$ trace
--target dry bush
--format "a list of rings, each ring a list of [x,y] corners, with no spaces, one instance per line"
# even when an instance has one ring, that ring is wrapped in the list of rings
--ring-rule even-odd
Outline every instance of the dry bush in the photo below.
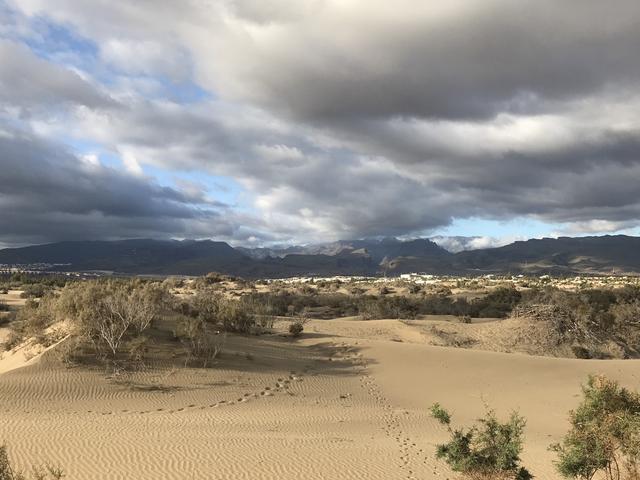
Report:
[[[40,298],[50,292],[51,288],[43,284],[39,283],[35,283],[33,284],[29,284],[22,287],[23,291],[20,296],[27,299],[32,298]]]
[[[251,299],[248,300],[243,297],[239,299],[230,299],[219,293],[215,292],[210,289],[198,289],[193,299],[193,307],[191,313],[199,319],[211,324],[218,325],[224,330],[229,332],[246,333],[251,333],[255,331],[257,326],[265,325],[266,326],[272,323],[267,314],[268,310]],[[256,312],[262,317],[262,321],[257,320]]]
[[[50,326],[58,320],[58,313],[56,308],[57,298],[50,294],[41,299],[37,302],[29,299],[24,306],[16,312],[15,317],[10,326],[11,328],[10,338],[5,341],[5,349],[9,350],[28,338],[35,337],[37,341],[42,341],[44,345],[49,342],[48,337],[44,335],[44,331]]]
[[[549,334],[556,338],[558,344],[577,345],[587,350],[590,357],[599,358],[617,357],[622,358],[640,356],[640,302],[638,290],[630,288],[615,290],[586,289],[579,292],[565,292],[552,287],[529,292],[524,301],[513,310],[512,316],[529,318],[549,325]],[[578,349],[578,356],[583,356],[584,352]]]
[[[288,330],[290,335],[295,338],[299,337],[303,332],[304,328],[304,324],[306,323],[307,319],[302,318],[298,318],[290,323]]]
[[[178,323],[177,328],[176,335],[182,342],[187,352],[187,356],[185,360],[185,366],[189,365],[193,360],[200,361],[203,368],[207,368],[221,353],[226,340],[226,334],[218,331],[214,330],[210,324],[200,318],[182,317]]]
[[[16,470],[11,464],[9,460],[6,446],[0,444],[0,480],[59,480],[65,477],[64,471],[59,467],[47,464],[43,465],[39,465],[32,467],[32,474],[28,476],[20,471]]]
[[[89,282],[67,286],[62,292],[57,305],[60,312],[72,320],[76,335],[89,339],[99,355],[106,351],[112,358],[116,357],[124,341],[132,336],[139,335],[150,327],[153,321],[159,317],[168,302],[168,294],[162,285],[133,282],[103,281],[105,282]]]

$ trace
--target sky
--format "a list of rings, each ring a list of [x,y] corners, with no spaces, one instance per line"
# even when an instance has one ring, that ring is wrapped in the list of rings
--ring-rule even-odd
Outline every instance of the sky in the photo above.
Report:
[[[640,3],[620,0],[613,5],[597,0],[469,0],[429,1],[401,0],[142,0],[118,3],[111,0],[0,0],[0,247],[79,239],[163,238],[211,238],[245,246],[320,242],[369,237],[434,237],[449,249],[482,248],[522,239],[561,235],[640,234]]]

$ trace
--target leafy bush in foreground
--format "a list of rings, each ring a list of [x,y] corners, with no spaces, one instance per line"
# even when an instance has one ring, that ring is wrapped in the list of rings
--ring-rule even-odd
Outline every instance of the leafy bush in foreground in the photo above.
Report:
[[[462,473],[465,477],[475,480],[529,480],[533,478],[530,472],[520,464],[520,455],[522,448],[525,420],[514,411],[506,423],[502,423],[498,420],[493,411],[488,411],[485,418],[479,419],[479,423],[466,430],[462,429],[451,429],[451,414],[437,403],[431,407],[431,415],[442,424],[446,426],[451,436],[449,442],[437,446],[436,456],[444,460],[454,471]]]
[[[552,445],[551,449],[557,452],[558,456],[556,467],[563,477],[590,480],[600,471],[607,480],[637,480],[640,476],[640,395],[621,387],[615,382],[600,376],[591,376],[583,387],[583,401],[575,411],[570,412],[571,429],[560,443]]]

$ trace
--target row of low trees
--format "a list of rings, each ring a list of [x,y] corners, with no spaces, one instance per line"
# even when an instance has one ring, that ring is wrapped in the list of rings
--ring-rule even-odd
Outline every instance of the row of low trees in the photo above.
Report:
[[[511,288],[499,288],[485,296],[471,301],[461,298],[456,299],[446,294],[428,294],[421,296],[393,296],[382,293],[375,295],[332,293],[321,294],[312,289],[298,293],[288,291],[251,293],[244,296],[243,301],[251,305],[253,309],[261,309],[265,314],[281,316],[310,316],[320,318],[332,318],[358,315],[366,319],[379,319],[388,318],[411,319],[421,315],[434,314],[479,317],[506,317],[521,299],[521,293]]]
[[[570,412],[570,429],[561,442],[551,445],[550,449],[557,453],[556,469],[563,477],[584,480],[591,480],[596,476],[610,480],[638,480],[640,476],[640,395],[620,386],[615,382],[601,376],[592,376],[583,387],[583,400],[576,410]],[[476,424],[469,428],[452,428],[450,413],[437,403],[431,407],[431,415],[447,428],[450,435],[450,441],[437,446],[436,455],[443,460],[455,471],[472,480],[528,480],[534,477],[520,462],[526,420],[514,411],[506,422],[500,422],[492,410]]]

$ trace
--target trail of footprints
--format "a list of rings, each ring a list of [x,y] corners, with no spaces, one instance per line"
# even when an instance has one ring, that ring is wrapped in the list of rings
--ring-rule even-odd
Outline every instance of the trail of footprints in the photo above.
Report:
[[[367,372],[368,364],[361,354],[356,352],[356,346],[346,343],[342,343],[336,346],[337,353],[333,355],[332,359],[346,360],[361,368],[361,385],[383,411],[384,432],[396,442],[400,451],[400,467],[406,475],[405,479],[417,479],[415,464],[420,463],[427,465],[429,458],[421,448],[403,431],[400,420],[401,416],[384,396],[372,377]]]
[[[202,409],[217,408],[230,405],[245,403],[251,400],[269,397],[281,392],[294,395],[289,389],[293,382],[303,382],[303,375],[292,370],[287,377],[279,377],[273,386],[266,386],[263,390],[258,393],[244,393],[242,397],[229,400],[223,399],[212,403],[201,405],[192,403],[178,408],[166,409],[168,408],[156,408],[140,411],[124,409],[116,411],[98,411],[88,410],[83,413],[91,413],[101,415],[138,414],[139,415],[164,412],[173,414],[196,409]],[[77,414],[83,412],[68,412]]]
[[[415,465],[421,463],[428,465],[428,457],[422,449],[404,432],[400,420],[401,416],[384,396],[379,387],[371,376],[363,371],[361,378],[362,387],[366,389],[369,394],[384,412],[382,419],[384,424],[383,429],[388,437],[392,438],[397,444],[400,452],[400,467],[403,471],[406,479],[418,479]]]

